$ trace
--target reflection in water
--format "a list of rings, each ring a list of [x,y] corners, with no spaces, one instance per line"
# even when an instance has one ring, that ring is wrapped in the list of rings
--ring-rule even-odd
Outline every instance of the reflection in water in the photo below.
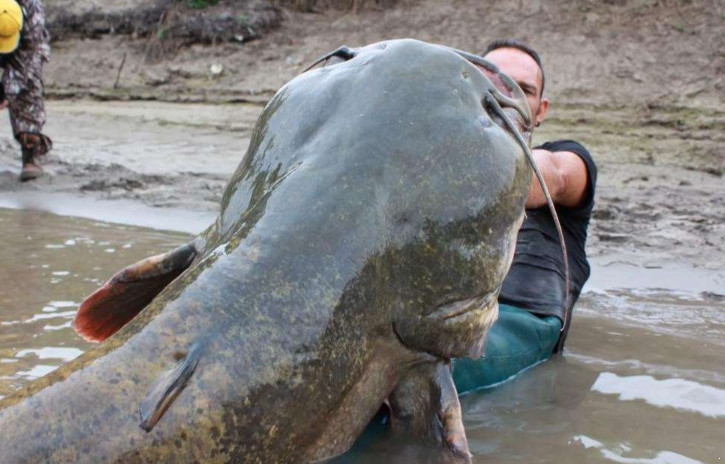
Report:
[[[679,454],[666,451],[659,452],[652,458],[639,458],[625,457],[618,453],[608,449],[601,443],[583,435],[574,437],[574,440],[579,442],[587,449],[598,449],[603,457],[611,461],[626,464],[703,464],[702,462],[688,458]],[[631,452],[631,448],[625,445],[620,445],[621,454]]]
[[[72,324],[79,302],[120,268],[153,254],[167,251],[188,240],[186,235],[109,224],[30,211],[0,209],[0,228],[4,245],[0,251],[0,342],[0,397],[6,396],[27,382],[43,376],[82,354],[90,345],[75,334]]]
[[[578,303],[565,356],[544,363],[493,389],[468,394],[462,398],[465,423],[475,463],[556,463],[695,464],[721,462],[725,457],[722,436],[725,407],[725,300],[719,296],[723,289],[670,292],[666,290],[612,288],[586,290]],[[0,228],[3,232],[0,274],[0,397],[80,355],[89,345],[76,335],[71,326],[78,303],[118,269],[148,256],[169,250],[188,240],[188,236],[37,213],[0,209]],[[393,443],[383,438],[341,458],[340,463],[436,462],[435,451],[409,443]],[[633,269],[629,280],[636,281],[644,270]]]
[[[604,371],[624,371],[634,373],[645,374],[659,378],[683,378],[698,379],[702,382],[706,382],[715,385],[719,385],[725,387],[725,370],[721,371],[702,369],[695,369],[664,364],[646,363],[637,359],[607,360],[581,354],[568,352],[567,359],[591,366],[596,366],[597,370]]]
[[[46,347],[38,349],[27,349],[21,350],[16,353],[16,357],[20,358],[31,354],[36,356],[40,359],[57,359],[65,362],[69,362],[82,354],[84,351],[77,348],[49,347]]]
[[[48,374],[54,370],[59,367],[60,364],[48,365],[41,364],[37,364],[27,371],[19,371],[15,373],[14,377],[21,379],[30,380],[34,380],[38,378],[42,377]]]
[[[725,390],[712,387],[695,382],[681,379],[672,379],[658,380],[650,376],[641,376],[621,377],[611,372],[602,372],[591,389],[604,394],[618,394],[621,401],[634,400],[643,400],[652,406],[666,407],[695,412],[714,418],[725,416]]]
[[[586,305],[577,305],[578,314],[597,315],[615,319],[625,324],[643,326],[654,332],[669,336],[691,336],[706,339],[725,347],[725,340],[722,336],[725,331],[725,301],[717,292],[697,292],[671,291],[660,289],[613,289],[604,291],[599,289],[589,289]],[[642,270],[633,272],[633,279],[635,274],[642,274]],[[721,287],[713,290],[722,291]]]

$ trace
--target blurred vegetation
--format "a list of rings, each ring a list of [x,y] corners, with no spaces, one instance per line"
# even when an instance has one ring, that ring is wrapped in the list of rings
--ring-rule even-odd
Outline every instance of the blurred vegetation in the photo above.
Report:
[[[193,9],[203,9],[207,7],[215,5],[219,3],[219,0],[186,0],[187,6]]]
[[[275,3],[278,6],[284,7],[303,12],[320,12],[331,9],[340,10],[347,10],[355,13],[363,9],[383,9],[393,7],[399,0],[276,0]]]

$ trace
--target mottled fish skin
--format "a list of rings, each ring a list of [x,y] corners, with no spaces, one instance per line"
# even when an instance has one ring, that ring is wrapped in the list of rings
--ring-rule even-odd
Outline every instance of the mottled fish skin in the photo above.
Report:
[[[304,73],[284,86],[267,105],[255,128],[249,149],[226,189],[219,218],[197,242],[202,250],[189,268],[160,293],[135,319],[98,347],[0,402],[0,455],[5,463],[40,462],[179,462],[300,463],[327,458],[347,450],[403,376],[423,363],[440,362],[453,356],[480,355],[486,330],[496,318],[495,298],[509,263],[532,173],[520,148],[481,103],[491,83],[480,69],[446,48],[412,40],[395,40],[364,47],[352,60]],[[172,404],[154,400],[156,392],[179,387],[163,379],[176,369],[189,375]],[[143,405],[161,404],[167,409],[148,433],[141,428]]]

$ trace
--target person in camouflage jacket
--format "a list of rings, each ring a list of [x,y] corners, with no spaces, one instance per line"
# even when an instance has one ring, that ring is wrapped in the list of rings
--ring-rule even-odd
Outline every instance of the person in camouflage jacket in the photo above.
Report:
[[[11,126],[16,139],[21,145],[22,163],[21,182],[39,177],[42,173],[39,163],[39,158],[48,153],[52,146],[52,140],[42,133],[46,118],[43,91],[42,69],[44,62],[48,62],[50,51],[49,41],[50,37],[45,22],[45,13],[41,0],[10,0],[17,2],[22,9],[23,18],[18,47],[12,53],[0,54],[0,65],[4,71],[0,90],[2,101],[0,106],[9,108]]]

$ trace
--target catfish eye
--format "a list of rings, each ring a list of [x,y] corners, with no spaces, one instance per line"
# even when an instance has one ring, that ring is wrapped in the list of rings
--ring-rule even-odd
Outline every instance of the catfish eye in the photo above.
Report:
[[[336,55],[330,57],[323,63],[322,67],[326,67],[334,65],[348,61],[348,59]]]
[[[502,118],[498,110],[492,103],[488,98],[483,98],[481,102],[484,109],[494,123],[501,127],[505,127],[505,123]],[[485,128],[486,127],[484,123]]]

